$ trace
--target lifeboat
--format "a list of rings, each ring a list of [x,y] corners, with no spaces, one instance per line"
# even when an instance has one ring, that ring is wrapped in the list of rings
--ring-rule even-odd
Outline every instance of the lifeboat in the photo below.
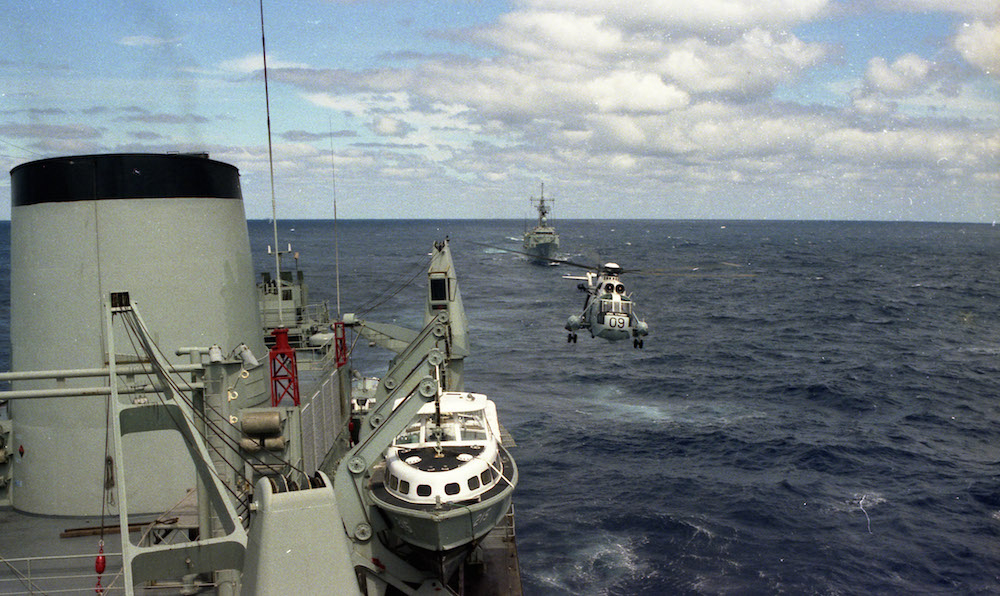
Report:
[[[489,533],[509,510],[513,490],[517,482],[517,468],[509,453],[501,443],[495,404],[483,394],[463,392],[443,392],[437,399],[424,405],[386,451],[384,464],[372,477],[369,496],[387,518],[390,532],[411,545],[431,551],[448,551],[474,542]]]

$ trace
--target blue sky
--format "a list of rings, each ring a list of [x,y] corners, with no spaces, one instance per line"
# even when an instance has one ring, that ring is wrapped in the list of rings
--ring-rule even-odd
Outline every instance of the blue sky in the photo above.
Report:
[[[449,1],[269,1],[264,4],[278,214],[279,218],[332,218],[334,168],[338,216],[350,218],[530,217],[530,198],[543,182],[557,218],[839,219],[992,222],[1000,219],[1000,5],[994,0],[673,0],[609,3],[605,0]],[[258,2],[254,1],[101,1],[78,3],[37,0],[8,4],[0,28],[0,158],[6,170],[26,161],[53,156],[110,152],[202,151],[240,168],[248,217],[265,218],[272,214]],[[0,217],[9,217],[9,177],[0,178]]]

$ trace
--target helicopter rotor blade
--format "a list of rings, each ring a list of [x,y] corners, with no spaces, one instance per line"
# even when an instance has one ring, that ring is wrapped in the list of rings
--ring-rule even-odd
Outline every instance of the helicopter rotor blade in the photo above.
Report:
[[[680,277],[730,277],[734,278],[749,277],[756,277],[751,273],[721,273],[720,270],[727,268],[742,268],[741,264],[729,262],[719,262],[706,265],[685,268],[665,269],[620,268],[620,274],[627,274]],[[534,259],[538,259],[597,272],[603,272],[605,268],[603,264],[584,264],[564,259],[534,255],[523,251],[472,241],[468,241],[475,245],[511,253],[523,255]]]
[[[600,270],[600,266],[582,264],[567,260],[530,254],[526,252],[508,248],[471,241],[468,241],[472,244],[501,251],[527,256],[531,258],[545,260],[551,262],[580,268],[593,271]]]

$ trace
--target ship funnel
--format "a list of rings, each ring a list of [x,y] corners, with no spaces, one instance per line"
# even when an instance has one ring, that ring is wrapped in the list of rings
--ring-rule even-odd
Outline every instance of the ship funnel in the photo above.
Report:
[[[11,258],[11,335],[13,371],[30,371],[103,368],[109,366],[102,304],[112,292],[127,292],[142,311],[155,344],[172,363],[188,362],[175,351],[184,346],[235,346],[245,342],[251,352],[264,353],[247,229],[237,168],[199,154],[107,154],[53,158],[26,163],[12,169]],[[93,515],[101,513],[104,490],[106,396],[12,400],[13,432],[26,453],[15,462],[12,502],[16,509],[38,514]],[[161,512],[176,504],[195,483],[195,472],[180,435],[165,430],[142,434],[142,441],[127,435],[125,442],[126,488],[132,513]],[[242,407],[256,406],[267,397],[264,366],[254,370],[239,393]],[[95,379],[18,380],[15,390],[94,386]],[[115,341],[119,353],[132,349],[126,341]],[[137,355],[121,354],[122,361]]]

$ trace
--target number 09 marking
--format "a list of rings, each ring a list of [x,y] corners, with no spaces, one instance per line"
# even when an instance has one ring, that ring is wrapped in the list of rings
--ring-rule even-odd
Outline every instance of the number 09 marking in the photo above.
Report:
[[[617,328],[624,329],[628,327],[628,318],[623,316],[611,316],[606,319],[607,326],[611,328]]]

